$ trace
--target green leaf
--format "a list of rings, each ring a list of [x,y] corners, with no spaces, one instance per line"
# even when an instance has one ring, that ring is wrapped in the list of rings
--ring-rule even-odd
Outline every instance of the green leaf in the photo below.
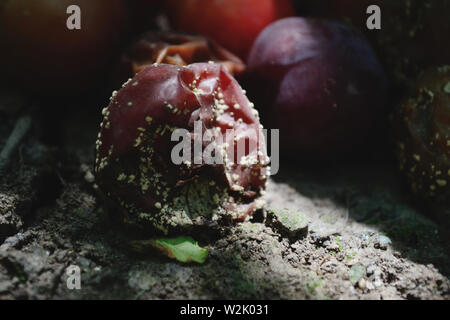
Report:
[[[190,237],[177,237],[179,238],[167,239],[160,239],[152,240],[152,246],[157,249],[165,255],[171,258],[174,258],[181,262],[185,263],[190,262],[204,263],[208,255],[208,251],[205,249],[200,247],[196,241]]]
[[[353,265],[349,271],[350,279],[351,283],[354,285],[363,277],[366,271],[366,268],[362,265],[358,263],[358,264]]]

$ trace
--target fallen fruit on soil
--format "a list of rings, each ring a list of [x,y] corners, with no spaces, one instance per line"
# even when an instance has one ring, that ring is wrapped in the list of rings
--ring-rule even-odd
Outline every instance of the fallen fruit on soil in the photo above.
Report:
[[[168,0],[167,13],[173,24],[178,30],[202,34],[210,37],[245,60],[253,42],[263,28],[278,19],[295,15],[294,10],[290,0],[229,0],[225,1],[213,0]]]
[[[280,129],[280,148],[286,154],[299,154],[303,157],[317,158],[324,155],[336,155],[350,150],[364,141],[372,126],[384,112],[387,93],[387,81],[383,70],[370,46],[362,36],[347,26],[323,20],[300,18],[286,18],[270,25],[258,36],[249,55],[248,64],[243,83],[249,94],[261,110],[263,123],[268,127]]]
[[[57,1],[45,0],[36,1],[30,0],[6,0],[0,10],[0,64],[2,71],[9,75],[22,86],[41,95],[74,95],[96,86],[106,78],[106,72],[115,56],[128,27],[127,8],[122,0],[61,0]],[[80,20],[80,29],[69,30],[67,24],[72,12],[67,10],[72,5],[77,5],[81,11]]]
[[[146,229],[157,230],[162,233],[183,232],[194,226],[203,226],[214,221],[242,221],[259,207],[257,198],[265,187],[268,175],[266,148],[257,112],[247,98],[239,85],[222,65],[199,62],[185,67],[165,64],[149,66],[123,85],[122,89],[114,93],[108,107],[103,110],[104,117],[98,139],[95,172],[98,185],[109,198],[122,209],[123,220],[131,225]],[[179,163],[173,159],[181,153],[173,151],[183,136],[190,148]],[[209,161],[205,155],[211,146],[215,161]],[[244,154],[236,150],[243,140],[246,145]],[[181,134],[173,140],[173,134]]]
[[[245,64],[236,56],[206,37],[181,34],[169,32],[147,32],[138,38],[125,53],[122,58],[121,68],[127,79],[141,71],[146,67],[155,63],[159,64],[163,63],[184,66],[194,63],[212,61],[223,65],[230,74],[234,75],[242,73],[245,69]]]
[[[396,147],[400,168],[405,175],[413,192],[421,197],[435,200],[446,203],[450,203],[450,66],[442,66],[429,69],[423,72],[409,96],[396,110],[393,117],[393,127],[396,138]]]

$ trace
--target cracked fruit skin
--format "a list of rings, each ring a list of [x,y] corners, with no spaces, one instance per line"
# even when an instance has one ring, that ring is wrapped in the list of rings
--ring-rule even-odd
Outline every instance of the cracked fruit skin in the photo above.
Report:
[[[122,73],[121,79],[127,79],[141,71],[146,67],[155,63],[159,64],[163,63],[184,66],[194,63],[205,62],[215,62],[223,65],[230,74],[235,75],[241,74],[245,69],[245,65],[241,59],[219,45],[214,41],[202,36],[168,32],[148,32],[141,35],[126,51],[122,56],[120,68]]]
[[[127,33],[128,25],[127,7],[122,0],[54,0],[6,0],[0,10],[0,65],[18,84],[35,93],[46,96],[75,95],[98,86],[106,77],[107,71],[119,48],[123,37]],[[65,24],[70,15],[65,12],[70,5],[79,5],[81,12],[81,30],[69,30]]]
[[[370,46],[362,36],[349,27],[329,21],[304,18],[286,18],[270,25],[259,35],[253,46],[249,56],[247,70],[244,76],[243,85],[248,91],[249,96],[260,108],[265,126],[280,129],[280,148],[284,154],[299,157],[316,159],[323,156],[335,156],[340,155],[361,144],[368,135],[372,126],[385,110],[387,91],[387,80],[383,70]]]
[[[225,1],[217,0],[168,0],[167,13],[175,28],[181,31],[193,32],[205,35],[210,37],[229,50],[245,60],[253,42],[258,35],[266,26],[275,21],[282,18],[295,15],[293,7],[290,0],[229,0]]]
[[[396,140],[396,149],[400,168],[406,178],[413,193],[423,198],[449,204],[450,200],[450,66],[447,65],[428,69],[421,74],[416,84],[405,101],[394,111],[392,124]]]
[[[266,150],[257,112],[233,77],[219,64],[197,63],[185,67],[165,64],[149,66],[132,78],[117,92],[113,93],[109,106],[103,110],[104,117],[98,139],[95,171],[98,184],[105,194],[122,209],[123,220],[131,225],[152,229],[167,234],[179,230],[184,231],[193,226],[201,226],[223,218],[229,221],[242,221],[256,209],[258,201],[254,201],[265,187],[268,173]],[[174,129],[187,129],[188,142],[194,139],[195,121],[201,121],[203,134],[208,129],[224,133],[228,129],[235,129],[234,134],[227,135],[224,141],[215,140],[225,159],[224,164],[195,164],[192,154],[180,164],[174,164],[171,158],[172,148],[180,142],[170,140]],[[236,151],[232,159],[232,153],[242,134],[262,144],[260,148],[248,146],[245,153],[247,162],[238,161]],[[204,148],[211,142],[202,142]]]

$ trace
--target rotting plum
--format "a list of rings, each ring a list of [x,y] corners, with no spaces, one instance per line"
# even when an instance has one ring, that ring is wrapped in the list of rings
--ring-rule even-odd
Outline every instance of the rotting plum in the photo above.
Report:
[[[133,226],[164,233],[185,232],[196,226],[203,226],[214,221],[242,221],[259,207],[260,201],[255,199],[263,192],[268,176],[268,161],[262,129],[257,112],[247,98],[239,85],[223,66],[217,64],[197,63],[185,67],[165,64],[149,66],[125,84],[121,90],[114,92],[108,107],[103,110],[104,117],[98,139],[95,172],[98,184],[107,196],[118,204],[123,214],[123,220]],[[222,160],[212,163],[196,162],[192,153],[179,165],[172,161],[172,153],[175,142],[170,139],[175,129],[186,129],[188,138],[195,143],[200,135],[209,131],[224,135],[223,140],[214,138],[212,143],[200,140],[203,147],[215,144]],[[256,142],[246,144],[244,153],[236,152],[237,143],[243,140]],[[201,132],[194,131],[199,120]],[[234,129],[233,134],[226,133],[230,129]]]
[[[128,31],[128,9],[122,0],[60,0],[56,1],[44,0],[37,1],[31,0],[6,0],[0,10],[0,65],[5,72],[21,85],[37,94],[50,96],[61,95],[76,95],[83,91],[99,85],[107,76],[107,70],[118,52],[123,39]],[[68,18],[67,9],[70,5],[79,5],[81,12],[81,29],[69,30],[66,24]]]
[[[155,63],[159,64],[163,63],[184,66],[198,62],[207,62],[212,61],[223,65],[230,74],[235,75],[242,73],[245,69],[245,65],[242,60],[213,41],[202,36],[198,36],[167,32],[147,32],[139,37],[122,56],[121,67],[122,78],[128,78],[135,75],[146,67]]]
[[[392,124],[396,140],[396,148],[400,169],[405,175],[413,193],[423,198],[450,204],[450,65],[429,68],[421,74],[415,86],[404,102],[395,109],[392,119]]]
[[[244,88],[248,89],[249,96],[261,110],[263,123],[269,128],[280,128],[280,149],[287,155],[294,155],[309,158],[341,154],[361,143],[368,134],[371,127],[385,110],[387,93],[387,80],[383,70],[370,46],[361,35],[350,28],[341,24],[318,19],[300,18],[286,18],[271,24],[257,38],[249,56],[247,70],[242,81]]]
[[[245,60],[253,42],[263,28],[278,19],[295,15],[291,0],[229,0],[225,1],[215,0],[169,0],[167,6],[167,13],[174,27],[181,31],[194,32],[208,36],[215,40],[229,50]]]

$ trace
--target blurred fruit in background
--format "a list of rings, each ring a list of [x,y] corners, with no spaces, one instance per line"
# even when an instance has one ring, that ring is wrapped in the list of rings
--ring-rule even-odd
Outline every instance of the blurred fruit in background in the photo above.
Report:
[[[198,62],[207,62],[212,61],[223,65],[230,74],[234,75],[242,73],[245,69],[245,65],[242,60],[213,41],[203,36],[197,36],[168,32],[147,32],[139,37],[125,52],[122,57],[120,68],[120,79],[122,82],[135,75],[146,67],[155,63],[163,63],[184,66]]]
[[[269,24],[280,18],[295,15],[291,0],[229,0],[225,1],[221,0],[167,0],[166,11],[173,25],[177,30],[202,34],[210,37],[215,40],[220,44],[245,60],[253,42],[261,30]]]
[[[67,95],[76,95],[84,91],[95,87],[107,77],[107,70],[115,56],[119,54],[120,46],[128,30],[128,11],[124,2],[120,0],[60,0],[56,1],[48,0],[6,0],[0,12],[0,67],[20,85],[40,95],[50,96]],[[69,16],[66,9],[71,5],[78,5],[81,10],[81,30],[69,30],[66,23]]]
[[[347,26],[323,20],[304,18],[286,18],[271,24],[257,38],[249,55],[248,67],[243,80],[244,87],[261,112],[263,123],[266,127],[280,129],[280,148],[284,154],[291,154],[303,158],[314,158],[340,155],[360,144],[366,137],[376,121],[385,112],[387,93],[387,81],[383,70],[369,44],[360,34]]]
[[[450,63],[450,42],[445,40],[450,33],[450,0],[361,0],[357,1],[351,0],[330,0],[330,6],[326,15],[332,18],[341,19],[353,25],[364,33],[375,47],[392,78],[400,84],[409,84],[409,80],[415,78],[420,71],[427,67],[439,64]],[[381,10],[381,30],[368,30],[366,23],[368,15],[366,11],[367,7],[373,4],[378,5]]]
[[[430,68],[422,73],[415,86],[402,104],[396,109],[392,119],[392,123],[396,141],[396,147],[400,168],[406,177],[413,192],[422,198],[426,198],[450,203],[450,65]]]

